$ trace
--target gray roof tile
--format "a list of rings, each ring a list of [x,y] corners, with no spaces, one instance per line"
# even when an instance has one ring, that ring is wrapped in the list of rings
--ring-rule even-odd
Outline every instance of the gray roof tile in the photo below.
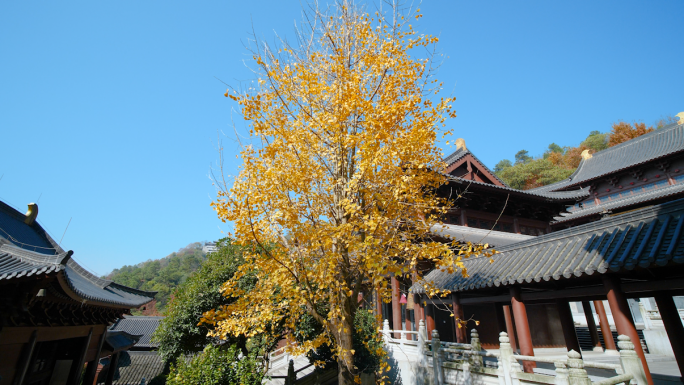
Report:
[[[111,331],[124,331],[133,335],[141,335],[139,342],[134,346],[137,348],[155,348],[159,346],[158,343],[151,341],[152,333],[158,328],[160,321],[165,317],[139,316],[125,316],[124,318],[120,319],[114,324],[110,328]]]
[[[538,193],[567,189],[596,179],[617,172],[674,154],[684,152],[684,125],[674,123],[662,128],[628,141],[593,154],[590,159],[582,160],[578,168],[568,179],[552,184],[526,191]]]
[[[435,283],[437,288],[458,291],[476,290],[486,287],[555,280],[611,271],[631,270],[637,267],[647,268],[672,264],[684,264],[684,199],[649,207],[512,244],[499,248],[499,254],[494,255],[490,264],[490,258],[478,257],[468,259],[464,262],[470,277],[464,277],[459,273],[452,274],[439,270],[434,270],[425,276],[425,281]],[[413,292],[424,293],[423,287],[417,284],[412,287]]]
[[[114,377],[113,384],[118,385],[139,385],[144,377],[146,384],[149,384],[156,377],[162,375],[165,369],[165,365],[157,353],[153,351],[122,351],[120,356]],[[103,384],[105,377],[104,373],[98,377],[98,384]]]

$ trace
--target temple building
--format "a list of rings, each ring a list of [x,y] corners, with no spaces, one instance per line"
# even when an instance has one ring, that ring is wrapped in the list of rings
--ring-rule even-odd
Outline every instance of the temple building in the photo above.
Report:
[[[631,336],[651,384],[651,379],[644,353],[644,334],[635,327],[633,299],[654,298],[680,371],[684,374],[684,328],[673,297],[684,295],[684,120],[678,122],[594,154],[584,151],[579,167],[569,178],[553,184],[525,191],[510,188],[479,160],[459,138],[456,152],[445,158],[448,182],[440,191],[444,196],[455,197],[454,207],[443,220],[445,225],[433,228],[436,238],[489,244],[499,252],[491,258],[473,257],[464,261],[469,277],[436,269],[426,272],[423,279],[439,289],[451,290],[451,294],[441,298],[427,297],[422,285],[392,278],[393,301],[377,308],[396,330],[416,330],[417,320],[424,319],[429,333],[437,329],[444,341],[467,342],[468,330],[477,326],[483,348],[498,348],[498,332],[507,331],[514,346],[523,355],[534,356],[534,348],[563,346],[581,353],[580,339],[573,319],[573,303],[576,317],[578,303],[586,314],[586,336],[590,349],[611,351],[616,349],[608,318],[610,314],[617,333]],[[529,372],[534,369],[534,362],[524,362],[524,369]],[[458,327],[458,321],[468,321],[466,328]]]
[[[122,352],[134,345],[141,337],[122,331],[108,331],[108,327],[129,312],[153,300],[155,293],[136,290],[93,275],[72,259],[73,252],[62,249],[37,222],[38,205],[31,203],[26,215],[0,201],[0,384],[30,385],[93,384],[97,378],[99,358]]]

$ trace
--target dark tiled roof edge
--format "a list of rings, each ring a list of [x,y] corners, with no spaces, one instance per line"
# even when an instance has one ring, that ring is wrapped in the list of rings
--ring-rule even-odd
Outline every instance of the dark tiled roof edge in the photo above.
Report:
[[[684,152],[684,146],[667,149],[661,152],[653,151],[654,156],[638,161],[622,163],[614,167],[606,167],[605,171],[595,173],[577,180],[574,179],[582,173],[589,164],[597,161],[596,158],[606,157],[613,153],[616,153],[622,150],[649,140],[659,136],[665,137],[669,134],[675,135],[680,142],[684,143],[684,125],[673,123],[659,129],[598,152],[594,153],[590,159],[582,159],[579,165],[570,177],[562,181],[530,190],[542,192],[545,191],[555,191],[572,187],[598,179],[610,174],[618,172],[669,156],[678,153]]]

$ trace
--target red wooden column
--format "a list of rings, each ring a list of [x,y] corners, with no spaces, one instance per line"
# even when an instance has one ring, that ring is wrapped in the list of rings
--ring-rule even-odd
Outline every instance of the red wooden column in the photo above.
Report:
[[[569,302],[564,299],[557,299],[556,303],[558,310],[567,350],[569,351],[573,350],[581,354],[581,347],[580,347]]]
[[[507,332],[513,352],[517,352],[516,335],[515,328],[511,314],[510,307],[509,305],[503,305],[502,308],[503,313]]]
[[[465,319],[463,308],[460,302],[460,297],[458,294],[452,293],[452,301],[455,325],[456,343],[467,343],[466,329],[465,325],[462,325],[458,322]]]
[[[649,385],[653,385],[653,381],[650,372],[641,343],[632,319],[628,303],[624,295],[621,290],[620,285],[619,278],[611,276],[604,276],[602,278],[606,291],[607,296],[612,315],[615,322],[618,334],[623,334],[629,336],[635,346],[635,350],[641,361]]]
[[[594,306],[599,317],[599,324],[604,341],[606,351],[610,351],[617,352],[617,348],[615,344],[608,320],[603,303],[603,301],[598,300],[594,302]]]
[[[659,293],[654,297],[658,308],[673,351],[681,374],[684,373],[684,327],[673,299],[671,295],[666,293]]]
[[[417,294],[413,294],[414,296],[414,305],[416,324],[419,325],[420,320],[423,320],[425,324],[425,310],[422,302],[421,295]]]
[[[375,293],[376,305],[376,313],[379,317],[381,320],[381,326],[383,319],[382,321],[383,316],[382,311],[382,299],[379,292],[379,289],[376,289]]]
[[[582,301],[582,304],[590,335],[592,341],[593,351],[604,352],[599,338],[598,332],[590,303],[587,301]]]
[[[525,305],[522,300],[520,288],[518,287],[511,287],[510,291],[511,297],[512,308],[517,334],[519,341],[521,355],[534,356],[534,352]],[[523,367],[525,372],[529,373],[533,373],[533,369],[536,368],[536,363],[531,361],[523,361]]]
[[[391,277],[392,297],[392,312],[393,326],[392,326],[395,331],[402,329],[401,318],[401,311],[399,281],[393,276]],[[400,339],[400,332],[394,332],[394,338]]]
[[[429,300],[428,299],[428,303],[425,307],[426,317],[426,326],[428,337],[428,339],[432,340],[432,331],[435,330],[434,309],[434,305],[430,304]]]

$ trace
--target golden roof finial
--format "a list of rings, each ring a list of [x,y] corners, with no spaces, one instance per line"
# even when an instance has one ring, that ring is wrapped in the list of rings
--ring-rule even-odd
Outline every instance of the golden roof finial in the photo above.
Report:
[[[679,118],[678,123],[680,125],[684,125],[684,112],[681,112],[677,114],[674,116]]]
[[[28,206],[28,210],[26,214],[25,215],[26,217],[24,221],[27,225],[32,225],[35,221],[37,217],[38,213],[38,207],[36,203],[29,203]]]
[[[465,140],[462,138],[458,138],[455,142],[456,148],[462,150],[467,150]]]
[[[584,149],[586,150],[582,151],[581,155],[584,160],[590,159],[592,158],[592,154],[591,154],[589,149]]]

